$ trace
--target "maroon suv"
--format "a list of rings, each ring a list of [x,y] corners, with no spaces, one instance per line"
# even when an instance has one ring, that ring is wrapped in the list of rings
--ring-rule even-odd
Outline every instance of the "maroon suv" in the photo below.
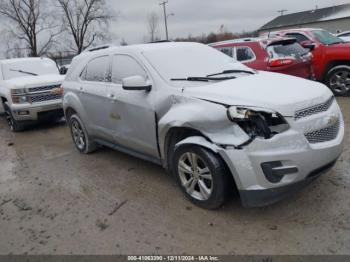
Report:
[[[254,69],[258,70],[269,71],[291,75],[309,79],[314,79],[314,75],[312,65],[312,55],[309,50],[302,47],[295,39],[275,37],[277,38],[263,38],[241,39],[220,42],[209,44],[213,47],[234,58],[238,61]]]

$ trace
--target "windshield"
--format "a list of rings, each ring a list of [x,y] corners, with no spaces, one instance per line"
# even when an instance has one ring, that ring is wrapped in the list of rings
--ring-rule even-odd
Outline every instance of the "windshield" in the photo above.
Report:
[[[322,30],[315,30],[311,32],[313,33],[313,34],[316,39],[323,44],[327,45],[331,45],[339,43],[343,43],[344,41],[340,38],[326,31]]]
[[[304,48],[299,44],[295,42],[296,43],[283,43],[273,44],[267,47],[267,51],[271,59],[279,58],[290,57],[299,58],[309,53],[309,50],[308,50]]]
[[[252,71],[251,69],[237,62],[230,57],[211,47],[200,44],[188,44],[176,43],[171,46],[167,45],[163,47],[156,48],[148,50],[143,53],[146,58],[156,70],[166,81],[170,81],[172,79],[178,79],[190,77],[205,77],[209,75],[229,70],[239,70]]]
[[[33,59],[14,59],[13,61],[9,60],[3,63],[2,68],[3,76],[4,80],[9,80],[14,78],[40,75],[53,74],[59,74],[58,69],[56,66],[55,62],[49,59],[31,58]]]

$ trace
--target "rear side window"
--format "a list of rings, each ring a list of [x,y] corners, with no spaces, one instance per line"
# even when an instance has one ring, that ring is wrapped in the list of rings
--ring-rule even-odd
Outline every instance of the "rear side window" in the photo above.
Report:
[[[81,76],[82,79],[86,81],[103,82],[108,82],[109,61],[109,56],[104,56],[96,58],[95,58],[88,63]]]
[[[296,39],[298,43],[304,42],[305,41],[309,41],[309,39],[305,36],[301,34],[295,33],[288,33],[290,34],[286,34],[286,36],[291,37]]]
[[[233,48],[229,47],[222,47],[224,48],[219,48],[218,50],[227,55],[231,57],[235,56],[234,55],[233,52]]]
[[[242,62],[246,62],[254,60],[256,56],[250,47],[236,47],[236,57],[237,61]]]
[[[112,70],[112,82],[115,83],[121,83],[122,79],[133,76],[142,76],[146,79],[147,78],[147,74],[145,71],[137,61],[133,58],[127,55],[115,55],[114,57],[113,55]]]
[[[303,56],[309,52],[310,51],[304,48],[299,44],[295,42],[296,43],[282,44],[283,43],[268,46],[267,48],[267,52],[268,52],[270,58],[275,58],[292,57],[299,58]]]

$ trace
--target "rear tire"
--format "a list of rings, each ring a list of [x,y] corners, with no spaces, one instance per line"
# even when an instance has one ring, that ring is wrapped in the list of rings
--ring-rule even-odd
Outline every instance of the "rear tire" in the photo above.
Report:
[[[216,155],[212,152],[202,147],[193,145],[185,145],[175,149],[172,168],[177,182],[184,194],[191,202],[200,207],[207,209],[216,209],[220,207],[225,203],[230,192],[234,187],[232,184],[224,162]]]
[[[325,81],[326,84],[332,91],[336,96],[349,96],[350,94],[350,66],[342,65],[333,68],[328,72]]]
[[[11,131],[15,132],[19,132],[24,130],[24,126],[19,121],[15,120],[9,107],[5,102],[3,105],[3,106],[5,114],[6,120]]]
[[[73,141],[77,149],[80,153],[87,154],[91,153],[97,150],[98,146],[89,136],[84,125],[82,121],[77,114],[72,114],[74,115],[71,115],[68,122],[70,128]]]

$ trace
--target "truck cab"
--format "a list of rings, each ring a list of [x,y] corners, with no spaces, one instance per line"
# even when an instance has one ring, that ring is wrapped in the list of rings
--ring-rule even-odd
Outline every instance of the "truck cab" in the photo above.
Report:
[[[340,38],[322,29],[304,28],[292,29],[271,33],[271,34],[275,35],[291,37],[295,38],[303,47],[311,49],[313,56],[313,61],[316,80],[324,83],[332,90],[335,95],[344,96],[348,96],[350,93],[350,43],[346,42]]]
[[[51,119],[57,119],[63,117],[62,102],[62,95],[60,90],[64,77],[60,75],[56,64],[53,60],[46,58],[21,58],[17,59],[0,60],[0,96],[3,108],[5,112],[6,119],[12,131],[22,131],[28,124],[42,120]]]

